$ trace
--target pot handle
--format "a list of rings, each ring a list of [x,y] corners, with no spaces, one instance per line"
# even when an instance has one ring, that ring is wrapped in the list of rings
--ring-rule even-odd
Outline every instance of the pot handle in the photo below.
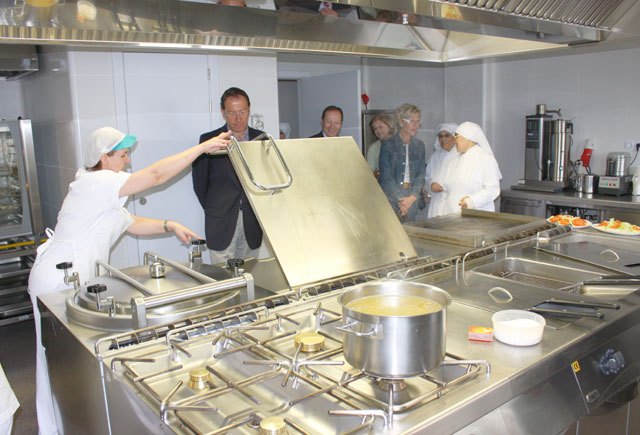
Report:
[[[336,329],[341,331],[347,333],[353,334],[359,337],[374,336],[378,334],[379,330],[379,324],[374,325],[372,329],[368,332],[358,332],[351,329],[357,322],[352,322],[342,326],[336,326]]]

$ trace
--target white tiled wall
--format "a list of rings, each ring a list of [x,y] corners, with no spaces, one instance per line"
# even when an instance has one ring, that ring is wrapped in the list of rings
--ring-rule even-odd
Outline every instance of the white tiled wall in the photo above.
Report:
[[[211,75],[213,85],[209,88],[205,79],[201,91],[205,96],[211,93],[213,101],[213,120],[207,103],[194,109],[193,102],[171,90],[170,82],[162,89],[141,95],[126,90],[126,53],[109,50],[71,50],[55,47],[44,47],[41,53],[41,71],[21,83],[25,88],[24,99],[27,115],[33,119],[38,173],[43,187],[41,193],[45,225],[53,228],[64,197],[77,169],[82,163],[82,145],[96,128],[108,125],[128,131],[132,117],[146,117],[152,120],[158,118],[160,107],[164,118],[156,127],[156,134],[162,135],[163,129],[172,129],[172,122],[180,126],[181,119],[193,120],[195,114],[203,119],[202,126],[186,133],[187,138],[170,150],[151,149],[151,154],[157,159],[195,143],[201,133],[222,124],[217,105],[220,92],[230,86],[241,86],[251,94],[253,112],[264,114],[265,129],[278,134],[276,58],[272,55],[262,56],[211,56],[206,54],[192,55],[201,57],[205,66],[208,62],[213,66]],[[112,264],[116,267],[124,267],[139,263],[136,244],[127,242],[131,238],[125,238],[112,251]],[[171,66],[160,60],[157,72],[165,77],[170,74],[176,82],[191,83],[191,69],[183,70],[180,65],[180,55],[171,55]],[[128,93],[131,98],[147,99],[151,108],[142,114],[129,113]],[[144,53],[129,54],[129,61],[146,58]],[[190,179],[184,176],[182,182],[190,192]],[[152,68],[139,80],[151,80]],[[0,92],[18,92],[20,88],[12,89],[0,87]],[[196,214],[202,214],[200,208],[189,207]],[[206,78],[206,66],[201,75]],[[166,204],[172,203],[168,195]],[[164,109],[175,111],[173,115]],[[172,195],[169,188],[165,194]],[[176,71],[169,71],[169,65]]]
[[[444,90],[443,86],[444,76],[444,69],[438,65],[383,60],[368,60],[363,67],[364,87],[370,99],[368,109],[393,110],[405,103],[413,104],[422,109],[422,126],[417,136],[425,143],[428,155],[432,152],[435,139],[435,129],[444,118]]]
[[[18,116],[26,117],[24,112],[23,97],[22,93],[23,89],[22,85],[23,81],[19,80],[13,81],[0,81],[0,101],[2,102],[0,105],[0,119],[13,120],[17,119]]]
[[[220,97],[225,90],[233,86],[239,87],[246,91],[251,101],[251,114],[263,114],[264,130],[275,137],[279,137],[278,95],[277,78],[277,58],[271,55],[261,56],[248,56],[226,55],[224,56],[211,56],[212,82],[212,92],[214,120],[213,128],[217,128],[224,123],[219,110]]]
[[[32,120],[36,161],[38,173],[44,224],[53,229],[62,200],[67,192],[69,183],[73,178],[77,166],[76,137],[77,126],[74,117],[71,84],[69,78],[67,51],[57,48],[43,48],[39,57],[40,71],[23,79],[25,112]]]
[[[444,70],[440,65],[398,61],[394,60],[362,59],[351,57],[301,55],[279,55],[278,60],[278,78],[283,79],[295,79],[359,70],[362,74],[362,88],[370,98],[367,109],[372,110],[393,110],[404,103],[411,103],[421,108],[423,125],[417,136],[425,142],[430,153],[435,139],[434,130],[444,117]],[[326,89],[329,94],[332,89]]]
[[[549,109],[562,108],[563,118],[572,120],[574,124],[574,144],[571,154],[573,161],[579,157],[587,139],[591,139],[596,146],[591,163],[593,173],[604,174],[607,152],[623,151],[625,142],[640,143],[640,89],[637,72],[640,68],[640,48],[631,48],[589,53],[575,53],[566,50],[562,55],[520,60],[503,60],[479,63],[473,65],[447,66],[445,70],[446,93],[445,104],[447,117],[457,121],[473,120],[483,125],[492,144],[503,174],[502,188],[507,188],[524,175],[524,144],[525,116],[535,113],[536,104],[545,103]]]

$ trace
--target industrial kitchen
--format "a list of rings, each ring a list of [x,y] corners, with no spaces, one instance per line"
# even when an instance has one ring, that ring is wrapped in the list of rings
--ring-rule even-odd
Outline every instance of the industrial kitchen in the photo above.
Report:
[[[0,295],[0,404],[0,433],[191,434],[498,434],[629,435],[640,432],[640,353],[636,344],[640,331],[640,141],[635,71],[640,52],[639,5],[631,1],[588,1],[579,6],[563,2],[426,0],[417,2],[328,2],[276,0],[131,2],[25,0],[0,3]]]

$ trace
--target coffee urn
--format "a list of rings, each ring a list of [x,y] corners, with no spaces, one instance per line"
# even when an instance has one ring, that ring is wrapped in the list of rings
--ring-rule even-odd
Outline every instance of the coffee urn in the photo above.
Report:
[[[553,110],[547,110],[545,104],[537,104],[536,109],[536,114],[526,116],[525,165],[524,178],[515,188],[525,190],[552,191],[560,191],[565,188],[569,187],[569,175],[571,167],[570,158],[570,150],[572,141],[573,123],[561,118],[561,109]]]

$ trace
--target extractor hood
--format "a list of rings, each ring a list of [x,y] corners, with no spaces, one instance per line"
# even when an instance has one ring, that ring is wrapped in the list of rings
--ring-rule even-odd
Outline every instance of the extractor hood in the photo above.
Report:
[[[438,62],[447,62],[562,47],[585,43],[601,42],[616,36],[636,36],[640,33],[616,27],[622,20],[635,26],[638,7],[634,0],[346,0],[331,2],[338,11],[351,10],[349,16],[326,16],[318,12],[319,2],[300,0],[247,0],[248,8],[218,5],[213,0],[0,0],[0,44],[53,44],[57,45],[132,48],[163,50],[237,50],[342,54]]]
[[[7,80],[13,80],[18,79],[24,76],[38,71],[38,60],[36,50],[34,46],[26,45],[2,45],[0,48],[0,79]]]

